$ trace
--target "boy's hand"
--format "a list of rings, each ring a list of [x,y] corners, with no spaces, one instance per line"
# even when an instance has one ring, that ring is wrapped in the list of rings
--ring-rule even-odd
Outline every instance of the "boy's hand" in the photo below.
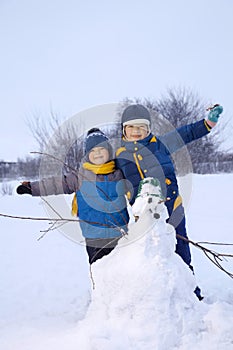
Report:
[[[32,194],[31,187],[31,186],[30,182],[25,181],[19,186],[18,186],[16,190],[18,194],[22,195],[23,194]]]
[[[218,119],[223,111],[223,107],[218,104],[215,104],[215,105],[208,108],[207,111],[209,111],[208,116],[206,121],[211,127],[215,126],[218,121]]]

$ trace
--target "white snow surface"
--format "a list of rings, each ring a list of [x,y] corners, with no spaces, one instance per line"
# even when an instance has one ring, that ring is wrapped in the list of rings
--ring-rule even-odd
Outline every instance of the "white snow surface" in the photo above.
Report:
[[[152,220],[148,213],[130,228],[128,238],[122,238],[118,248],[108,255],[92,265],[92,282],[86,252],[84,246],[73,242],[57,231],[48,232],[44,238],[38,241],[41,230],[45,230],[49,224],[45,222],[0,218],[1,231],[0,263],[0,350],[78,350],[174,350],[220,350],[233,349],[233,280],[213,265],[201,251],[191,246],[195,277],[174,250],[174,232],[171,226],[165,224],[165,211],[160,219],[155,222],[154,226],[138,239],[130,239],[136,231],[140,232]],[[194,241],[228,242],[233,243],[232,235],[233,231],[232,191],[233,173],[219,175],[194,175],[191,201],[186,211],[187,223],[189,237]],[[45,216],[40,198],[33,198],[27,195],[21,196],[15,195],[0,197],[0,213],[27,216]],[[198,301],[193,292],[196,285],[200,286],[205,297],[203,301]],[[233,247],[210,246],[214,250],[233,253]],[[233,272],[233,264],[230,257],[223,266]]]

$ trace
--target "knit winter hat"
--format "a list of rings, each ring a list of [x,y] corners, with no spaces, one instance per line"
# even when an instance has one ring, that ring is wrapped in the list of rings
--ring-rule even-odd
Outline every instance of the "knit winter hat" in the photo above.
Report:
[[[110,158],[112,155],[112,148],[109,142],[109,140],[108,138],[100,129],[96,128],[92,128],[87,132],[87,136],[85,142],[85,154],[88,154],[91,150],[92,148],[97,147],[102,147],[106,148],[109,152]]]
[[[150,114],[147,108],[140,104],[134,104],[129,106],[123,111],[122,118],[122,122],[123,126],[127,125],[138,124],[145,124],[149,126],[150,126],[151,119]]]

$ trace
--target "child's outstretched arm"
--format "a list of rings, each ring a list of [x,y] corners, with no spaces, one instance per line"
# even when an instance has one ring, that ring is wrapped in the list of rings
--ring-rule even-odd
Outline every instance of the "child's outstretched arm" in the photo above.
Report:
[[[215,126],[223,110],[222,106],[217,104],[207,109],[210,110],[206,118],[191,124],[185,125],[174,130],[160,137],[160,139],[169,152],[170,153],[174,153],[185,145],[206,135],[210,132],[213,126]]]
[[[51,195],[66,194],[70,194],[74,192],[78,189],[78,178],[76,174],[72,173],[68,174],[61,177],[50,177],[46,179],[42,179],[41,181],[35,181],[31,182],[27,181],[23,182],[20,186],[18,186],[16,190],[18,194],[30,194],[33,196],[44,196]]]

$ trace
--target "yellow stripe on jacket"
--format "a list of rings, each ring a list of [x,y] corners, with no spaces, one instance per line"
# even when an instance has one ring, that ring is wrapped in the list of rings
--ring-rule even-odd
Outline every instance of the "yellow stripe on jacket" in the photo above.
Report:
[[[174,210],[179,206],[182,204],[182,197],[179,195],[178,195],[174,202],[173,209]]]
[[[78,216],[78,209],[77,196],[75,192],[72,202],[72,210],[71,212],[73,216]]]

